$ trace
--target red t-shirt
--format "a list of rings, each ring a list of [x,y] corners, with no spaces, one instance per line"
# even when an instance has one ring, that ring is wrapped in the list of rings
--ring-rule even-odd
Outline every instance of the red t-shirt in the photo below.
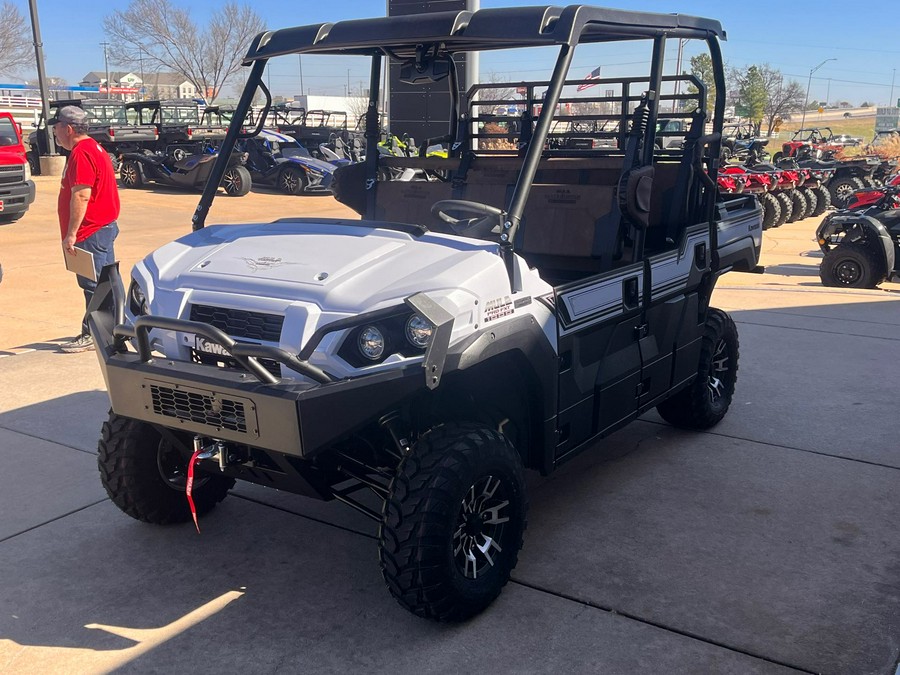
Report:
[[[99,229],[118,219],[120,208],[120,204],[115,175],[109,155],[94,139],[87,138],[78,142],[69,155],[61,182],[61,187],[58,199],[58,211],[62,240],[67,236],[69,223],[72,188],[78,184],[91,187],[91,194],[85,216],[76,234],[76,243],[83,241]]]

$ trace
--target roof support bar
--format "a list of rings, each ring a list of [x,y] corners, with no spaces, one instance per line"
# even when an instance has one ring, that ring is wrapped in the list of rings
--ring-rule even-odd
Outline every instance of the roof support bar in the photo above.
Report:
[[[538,120],[525,157],[522,168],[519,174],[501,236],[501,249],[512,279],[512,255],[515,238],[543,152],[547,137],[574,53],[574,48],[564,44],[560,50]],[[513,292],[520,290],[514,287]]]
[[[217,157],[192,218],[192,229],[196,231],[203,228],[214,197],[225,173],[238,136],[242,130],[243,124],[251,107],[255,93],[262,80],[262,74],[268,61],[263,59],[254,62],[250,73],[225,138],[219,148]]]

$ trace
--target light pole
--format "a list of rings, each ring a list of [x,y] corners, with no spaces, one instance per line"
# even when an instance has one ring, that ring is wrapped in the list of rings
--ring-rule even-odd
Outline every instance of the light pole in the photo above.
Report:
[[[812,75],[829,61],[836,61],[836,58],[829,58],[813,68],[810,71],[802,115],[801,128],[805,128],[805,120],[807,108]]]
[[[892,71],[892,79],[889,99],[888,102],[888,107],[894,107],[894,102],[893,98],[895,78],[896,72],[896,67]]]
[[[108,53],[107,49],[109,44],[108,42],[101,42],[100,44],[104,50],[104,58],[106,77],[106,98],[111,99],[111,88],[109,68],[108,61]]]
[[[49,94],[44,67],[43,45],[40,31],[38,14],[36,0],[29,0],[29,6],[32,26],[33,42],[35,50],[37,71],[41,96],[41,101],[43,117],[45,121],[49,120]],[[49,125],[45,125],[45,130],[47,137],[48,155],[57,155],[55,140],[52,130]]]
[[[143,101],[144,99],[145,86],[144,79],[144,74],[142,54],[142,46],[138,44],[139,56],[140,70],[141,86],[139,91],[140,95],[140,100]]]

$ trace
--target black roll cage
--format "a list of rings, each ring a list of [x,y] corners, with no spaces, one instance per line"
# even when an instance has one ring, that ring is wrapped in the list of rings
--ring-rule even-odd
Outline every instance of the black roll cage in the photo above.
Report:
[[[290,54],[362,55],[371,57],[370,94],[366,116],[366,183],[375,185],[378,159],[378,107],[383,57],[413,60],[422,53],[422,45],[436,45],[435,55],[451,55],[459,51],[481,51],[558,45],[559,51],[544,102],[544,110],[554,111],[558,105],[575,48],[577,44],[648,39],[653,42],[649,88],[651,93],[650,118],[643,144],[642,165],[652,164],[666,39],[693,39],[707,42],[717,91],[725,92],[724,68],[718,39],[727,39],[719,21],[676,14],[660,14],[571,5],[567,6],[520,7],[355,20],[309,25],[261,33],[255,37],[242,64],[252,68],[212,171],[191,221],[194,230],[201,229],[227,167],[227,161],[238,138],[258,134],[271,106],[271,97],[261,77],[269,58]],[[516,235],[553,120],[553,114],[540,114],[504,218],[502,244],[504,255],[509,263]],[[712,117],[713,131],[708,140],[707,169],[713,176],[717,172],[726,97],[718,95]],[[257,90],[262,89],[267,101],[255,129],[248,133],[241,130]],[[713,225],[715,205],[711,198],[704,206],[704,217]],[[374,212],[375,190],[367,189],[367,215]],[[452,111],[460,111],[457,85],[451,87]],[[457,136],[456,126],[451,119],[450,144]],[[451,68],[451,82],[455,82],[455,68]]]

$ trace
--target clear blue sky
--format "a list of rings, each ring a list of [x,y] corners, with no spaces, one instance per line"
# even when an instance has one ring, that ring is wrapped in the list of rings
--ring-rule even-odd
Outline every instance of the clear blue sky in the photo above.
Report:
[[[900,23],[896,1],[876,0],[853,5],[835,0],[796,0],[784,3],[748,2],[638,0],[634,3],[612,0],[596,4],[639,10],[668,13],[673,11],[719,19],[729,35],[723,49],[727,63],[738,67],[767,62],[805,86],[811,69],[828,58],[837,58],[817,71],[812,80],[810,99],[823,100],[829,90],[831,101],[848,100],[855,105],[865,100],[887,104],[893,69],[900,69]],[[83,2],[37,0],[49,75],[60,76],[75,85],[89,70],[103,71],[103,19],[115,5],[124,9],[127,3]],[[251,4],[270,28],[384,15],[384,0],[339,0],[332,2],[268,0],[252,0]],[[304,62],[304,85],[314,93],[342,94],[349,69],[352,89],[367,77],[367,68],[360,59],[350,64],[337,60],[317,64]],[[517,60],[488,57],[482,59],[482,69],[509,81],[540,78],[546,74]],[[271,84],[275,94],[288,95],[299,93],[298,73],[293,59],[272,64]],[[614,63],[629,63],[638,59],[633,46],[623,46],[618,56],[605,55],[605,74],[616,75]],[[196,22],[202,26],[209,13],[220,4],[214,0],[192,0],[187,3]],[[505,0],[480,0],[483,7],[549,3]],[[575,68],[584,68],[585,75],[599,63],[581,62],[576,54]],[[28,0],[13,0],[27,18]],[[900,73],[894,86],[894,98],[900,97]]]

